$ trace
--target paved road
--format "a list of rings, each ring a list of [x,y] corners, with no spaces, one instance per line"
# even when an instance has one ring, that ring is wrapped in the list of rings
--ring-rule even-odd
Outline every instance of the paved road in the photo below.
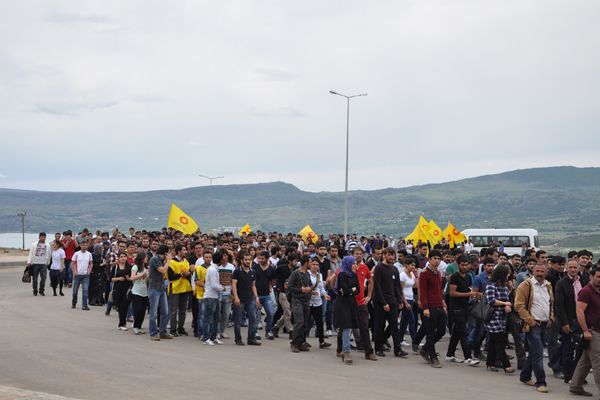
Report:
[[[180,338],[171,341],[151,342],[146,335],[136,336],[131,332],[118,332],[116,314],[106,318],[101,308],[94,307],[88,312],[70,308],[70,289],[65,297],[33,297],[29,286],[20,282],[21,268],[0,269],[0,341],[0,385],[83,399],[125,398],[130,399],[188,399],[192,397],[230,399],[361,399],[403,398],[417,400],[436,398],[451,399],[524,399],[539,395],[547,399],[563,399],[568,396],[568,387],[554,377],[548,376],[550,394],[543,395],[518,382],[518,377],[460,365],[444,364],[442,369],[435,370],[423,363],[420,357],[412,355],[407,359],[386,358],[376,362],[365,361],[355,354],[355,365],[343,365],[333,349],[294,354],[290,352],[287,340],[266,341],[262,347],[237,347],[228,340],[224,346],[207,347],[192,337]],[[445,340],[438,349],[442,354],[448,344]],[[598,396],[594,384],[587,386]],[[317,340],[311,339],[314,348]]]

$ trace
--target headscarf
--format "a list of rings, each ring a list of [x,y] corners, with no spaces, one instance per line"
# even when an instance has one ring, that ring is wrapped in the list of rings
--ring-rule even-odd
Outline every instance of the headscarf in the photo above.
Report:
[[[352,271],[352,267],[356,262],[356,261],[355,257],[351,256],[345,256],[342,260],[342,261],[339,273],[340,274],[344,273],[351,277],[355,275],[354,271]],[[339,275],[337,281],[336,279],[335,289],[338,290],[339,288]]]

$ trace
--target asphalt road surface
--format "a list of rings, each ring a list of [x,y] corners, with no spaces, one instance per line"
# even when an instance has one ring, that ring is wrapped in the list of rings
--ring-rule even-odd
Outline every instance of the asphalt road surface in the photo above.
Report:
[[[20,283],[22,268],[2,268],[0,272],[0,385],[6,393],[9,387],[81,399],[188,399],[193,398],[228,399],[336,399],[401,399],[422,400],[435,398],[447,400],[458,399],[529,399],[533,396],[548,399],[569,398],[568,385],[546,373],[550,393],[542,394],[518,382],[518,375],[507,376],[502,372],[487,372],[484,366],[474,367],[442,362],[443,369],[432,369],[417,355],[411,353],[407,360],[388,356],[375,362],[364,360],[361,353],[353,352],[354,365],[345,365],[335,355],[335,346],[325,350],[317,349],[318,339],[310,338],[314,349],[307,353],[290,353],[288,340],[281,338],[272,341],[264,340],[261,347],[235,346],[230,338],[221,346],[208,347],[193,337],[177,338],[169,341],[151,342],[147,335],[135,336],[131,330],[124,332],[117,330],[117,315],[105,316],[103,307],[93,307],[89,312],[70,308],[71,289],[66,289],[66,297],[54,297],[48,287],[46,297],[33,297],[30,285]],[[598,392],[590,375],[588,388],[598,399]],[[447,345],[447,337],[436,348],[444,356]],[[38,392],[34,398],[44,398]]]

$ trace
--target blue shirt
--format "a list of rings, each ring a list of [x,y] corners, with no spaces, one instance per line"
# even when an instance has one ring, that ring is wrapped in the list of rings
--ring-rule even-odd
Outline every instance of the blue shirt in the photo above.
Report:
[[[487,273],[485,271],[477,275],[473,281],[473,288],[477,290],[478,292],[483,293],[484,293],[489,280],[488,277]]]

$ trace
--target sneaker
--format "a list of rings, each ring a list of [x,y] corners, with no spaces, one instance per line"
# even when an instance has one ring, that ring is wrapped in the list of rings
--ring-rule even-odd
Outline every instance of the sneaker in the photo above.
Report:
[[[475,367],[476,366],[480,363],[480,361],[475,359],[470,358],[466,360],[465,359],[464,364],[465,364],[469,366]]]
[[[178,335],[183,336],[188,336],[187,330],[186,332],[185,329],[181,328],[183,329],[178,329],[177,331]]]
[[[236,339],[235,344],[239,346],[243,346],[246,344],[241,340],[237,340]]]
[[[326,336],[332,336],[336,335],[336,332],[334,332],[331,330],[327,330],[326,332]]]
[[[322,349],[327,348],[331,346],[331,343],[326,342],[322,342],[319,344],[319,348]]]
[[[309,347],[308,343],[304,342],[298,346],[300,350],[300,351],[304,351],[306,352],[310,351],[310,345]]]
[[[208,339],[204,341],[203,340],[203,344],[211,346],[214,346],[215,344],[212,340]]]
[[[256,340],[248,340],[247,343],[247,345],[252,346],[259,346],[262,344]]]
[[[214,340],[214,343],[218,345],[222,345],[225,343],[223,342],[217,338],[217,339]]]
[[[139,329],[139,333],[142,334],[146,334],[146,331],[142,329]]]
[[[84,306],[83,305],[82,310],[87,311],[91,310],[90,309],[88,306]]]
[[[125,326],[119,326],[118,329],[122,331],[126,331],[129,329]]]
[[[526,381],[521,380],[522,383],[527,385],[530,386],[535,386],[535,384],[532,379],[530,379]]]
[[[76,305],[74,304],[72,304],[72,309],[75,309],[76,307]],[[107,313],[107,315],[108,315],[108,314]]]
[[[398,351],[400,352],[395,352],[394,355],[395,357],[406,358],[408,355],[408,353],[402,350]]]
[[[166,339],[169,340],[174,338],[174,336],[170,334],[166,334],[164,335],[160,335],[161,340],[162,339]]]
[[[266,338],[269,340],[274,340],[274,336],[273,333],[269,332],[266,334]]]
[[[487,357],[484,355],[480,353],[481,354],[476,355],[475,358],[481,361],[487,361]]]
[[[446,362],[458,363],[462,363],[466,361],[454,356],[448,356],[444,359],[446,359]]]
[[[413,353],[418,353],[419,351],[419,347],[418,345],[413,343],[411,346]]]
[[[135,335],[140,335],[141,333],[141,331],[137,328],[133,328],[133,331]]]
[[[546,385],[539,385],[541,386],[537,386],[536,389],[539,392],[544,393],[548,393],[548,389]]]
[[[300,351],[300,350],[297,345],[292,344],[291,347],[291,351],[294,353],[299,353]]]
[[[441,364],[438,358],[437,357],[431,360],[431,367],[436,368],[442,368]]]
[[[401,344],[401,346],[405,346],[406,347],[410,346],[409,343],[405,342],[407,341],[402,341]]]
[[[153,335],[155,336],[150,336],[150,340],[155,341],[160,341],[160,337],[157,335]]]
[[[229,339],[229,337],[226,333],[222,333],[219,335],[220,339]]]

